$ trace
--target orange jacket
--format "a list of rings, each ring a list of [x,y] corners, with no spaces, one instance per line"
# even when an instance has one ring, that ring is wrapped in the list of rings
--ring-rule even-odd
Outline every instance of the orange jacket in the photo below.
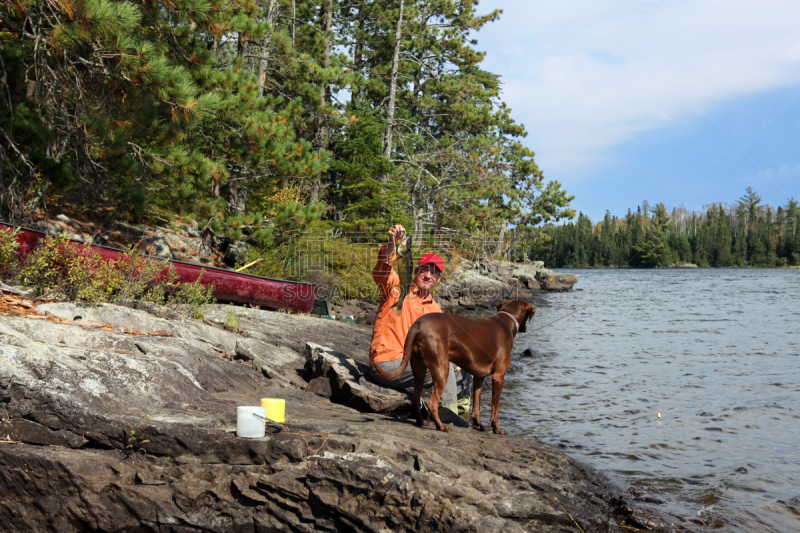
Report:
[[[390,263],[395,257],[394,253],[388,258],[386,245],[381,245],[377,263],[372,272],[373,278],[380,289],[381,301],[375,320],[369,354],[370,364],[401,359],[403,355],[403,349],[406,336],[412,324],[424,314],[442,312],[440,307],[429,294],[424,298],[418,298],[418,288],[412,284],[402,306],[402,316],[392,308],[401,296],[400,279]]]

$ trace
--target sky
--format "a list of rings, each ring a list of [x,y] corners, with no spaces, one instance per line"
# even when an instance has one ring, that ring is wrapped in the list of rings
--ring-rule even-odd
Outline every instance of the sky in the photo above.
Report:
[[[669,208],[683,206],[692,212],[714,203],[735,203],[750,185],[767,205],[785,205],[790,197],[800,198],[800,2],[789,0],[646,0],[482,0],[476,8],[479,14],[502,8],[502,16],[476,33],[477,49],[487,53],[483,68],[501,76],[503,87],[502,99],[512,108],[512,116],[529,131],[523,142],[537,154],[535,158],[547,180],[558,180],[574,198],[571,206],[598,222],[607,210],[620,217],[646,200],[652,205],[662,201]]]

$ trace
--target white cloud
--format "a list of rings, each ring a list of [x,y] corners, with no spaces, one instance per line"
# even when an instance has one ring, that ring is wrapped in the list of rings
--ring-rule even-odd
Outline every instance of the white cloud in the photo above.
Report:
[[[780,183],[796,183],[800,176],[800,164],[784,164],[776,168],[768,168],[754,175],[748,175],[743,177],[738,180],[739,182],[757,186],[771,182],[779,186]]]
[[[537,151],[537,160],[545,172],[574,177],[591,165],[613,158],[612,148],[642,132],[673,124],[688,117],[704,117],[717,104],[763,91],[800,84],[800,3],[789,0],[671,0],[640,2],[617,0],[561,0],[556,2],[536,0],[493,0],[480,2],[479,13],[502,7],[504,14],[477,34],[478,49],[490,52],[484,64],[488,70],[503,75],[503,99],[512,107],[515,117],[529,129],[529,145]]]

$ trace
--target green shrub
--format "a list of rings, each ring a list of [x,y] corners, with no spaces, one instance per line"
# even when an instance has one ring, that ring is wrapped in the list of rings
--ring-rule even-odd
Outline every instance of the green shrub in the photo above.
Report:
[[[241,315],[237,311],[232,303],[226,308],[226,313],[224,325],[224,329],[235,333],[239,333],[240,329],[240,323]]]
[[[166,288],[175,285],[177,281],[177,276],[172,265],[145,257],[140,257],[134,248],[128,253],[120,256],[115,263],[115,267],[122,280],[120,288],[114,295],[114,301],[120,302],[130,300],[142,300],[157,303],[163,303],[166,298]]]
[[[39,295],[56,288],[65,275],[65,259],[61,249],[69,240],[67,236],[47,236],[37,249],[27,258],[18,275],[18,281],[24,285],[33,287]]]
[[[17,239],[20,229],[16,228],[12,230],[3,228],[0,231],[0,275],[5,276],[14,272],[18,264],[18,260],[17,251],[19,244]]]
[[[23,284],[34,287],[37,294],[51,294],[55,297],[93,304],[142,300],[161,304],[166,302],[168,308],[186,317],[202,319],[213,300],[213,287],[204,287],[201,282],[203,272],[194,283],[179,283],[173,266],[168,263],[140,256],[134,251],[120,254],[116,260],[110,261],[104,259],[89,245],[70,242],[66,236],[50,236],[27,258],[16,279]]]
[[[203,270],[197,280],[193,283],[178,283],[168,287],[170,288],[167,304],[171,310],[180,314],[185,317],[189,317],[198,320],[202,320],[207,313],[210,307],[215,301],[213,297],[213,286],[205,286],[200,282],[205,271]]]

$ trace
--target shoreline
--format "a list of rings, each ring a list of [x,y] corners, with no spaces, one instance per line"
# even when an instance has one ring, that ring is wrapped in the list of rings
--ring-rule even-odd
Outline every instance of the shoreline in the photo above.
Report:
[[[411,408],[406,394],[377,387],[363,378],[371,329],[366,326],[252,309],[238,309],[238,333],[224,329],[230,308],[216,304],[203,321],[162,319],[155,308],[138,310],[110,305],[88,308],[64,302],[36,306],[37,319],[15,316],[0,316],[1,396],[7,413],[0,425],[0,461],[8,474],[0,482],[5,495],[0,508],[0,524],[4,529],[65,531],[83,527],[112,532],[139,526],[153,531],[260,529],[279,531],[371,530],[444,531],[578,531],[627,531],[632,527],[654,531],[681,531],[680,519],[632,504],[605,476],[553,449],[519,438],[456,428],[449,434],[418,427],[401,416]],[[235,405],[256,405],[262,396],[286,399],[288,429],[260,440],[235,437]]]
[[[576,270],[634,270],[638,271],[659,270],[735,270],[739,269],[746,270],[771,270],[794,269],[800,269],[800,266],[784,266],[760,267],[738,266],[714,267],[689,266],[671,267],[631,267],[627,266],[625,267],[559,267],[559,270],[565,270],[569,271]]]

